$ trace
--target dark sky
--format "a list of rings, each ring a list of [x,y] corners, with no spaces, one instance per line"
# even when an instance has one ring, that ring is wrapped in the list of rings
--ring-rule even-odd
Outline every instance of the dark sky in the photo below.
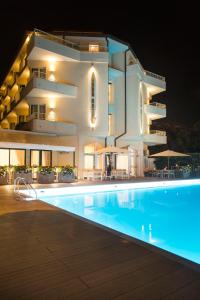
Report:
[[[37,28],[45,31],[56,30],[75,30],[100,31],[113,34],[124,40],[129,42],[145,69],[166,76],[167,86],[167,92],[158,95],[155,99],[167,104],[168,120],[185,124],[189,126],[200,119],[200,45],[199,41],[200,37],[200,15],[198,7],[191,1],[184,5],[184,1],[156,1],[150,0],[146,5],[144,1],[139,4],[133,1],[121,1],[110,2],[94,1],[92,2],[82,1],[80,6],[77,1],[66,1],[62,4],[58,5],[59,1],[53,1],[56,5],[52,5],[50,2],[46,4],[41,0],[39,4],[37,1],[10,3],[1,5],[0,16],[0,34],[1,38],[0,55],[0,79],[2,80],[6,73],[26,30],[31,30]]]

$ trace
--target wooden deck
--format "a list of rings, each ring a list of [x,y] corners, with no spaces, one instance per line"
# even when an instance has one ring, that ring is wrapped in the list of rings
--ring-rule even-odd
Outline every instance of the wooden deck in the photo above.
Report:
[[[5,300],[38,299],[54,299],[82,299],[143,299],[147,300],[166,299],[200,299],[200,273],[190,269],[161,255],[111,233],[105,230],[75,218],[58,209],[39,201],[16,201],[10,187],[0,187],[0,299]]]

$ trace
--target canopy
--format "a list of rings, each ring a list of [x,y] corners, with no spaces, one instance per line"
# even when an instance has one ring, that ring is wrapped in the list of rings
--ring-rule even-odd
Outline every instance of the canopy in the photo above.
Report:
[[[177,157],[182,156],[182,157],[186,156],[190,156],[188,155],[183,153],[177,152],[170,150],[165,150],[167,151],[163,151],[152,155],[149,157]]]
[[[167,157],[168,159],[168,170],[169,168],[169,161],[170,157],[182,157],[191,156],[183,153],[177,152],[170,150],[166,150],[152,155],[149,157]]]
[[[100,154],[109,153],[113,153],[120,154],[120,153],[124,154],[124,153],[128,154],[128,150],[127,149],[111,146],[110,146],[103,148],[100,149],[95,153]]]

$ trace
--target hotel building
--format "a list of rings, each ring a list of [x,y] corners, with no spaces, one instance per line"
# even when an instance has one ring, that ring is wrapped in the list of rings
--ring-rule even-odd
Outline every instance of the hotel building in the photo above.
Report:
[[[166,143],[166,132],[151,130],[152,120],[166,117],[166,105],[153,102],[153,96],[164,91],[166,87],[165,78],[161,76],[145,70],[134,53],[130,45],[112,36],[98,33],[81,33],[55,32],[51,34],[36,29],[32,32],[29,32],[25,37],[20,50],[14,62],[0,88],[0,165],[30,165],[57,166],[69,164],[78,166],[78,176],[82,178],[84,169],[101,168],[105,165],[105,156],[99,155],[98,150],[107,146],[115,146],[128,149],[129,155],[121,154],[117,155],[114,163],[116,168],[127,169],[133,176],[143,176],[143,172],[148,163],[148,146]]]

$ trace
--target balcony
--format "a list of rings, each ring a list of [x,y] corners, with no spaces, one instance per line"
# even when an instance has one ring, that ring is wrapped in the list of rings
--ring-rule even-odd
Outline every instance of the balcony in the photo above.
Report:
[[[167,140],[166,131],[156,130],[150,130],[150,132],[144,135],[144,143],[148,145],[149,146],[157,145],[162,144],[166,144],[167,142]]]
[[[41,60],[48,61],[53,55],[54,61],[91,61],[108,62],[108,56],[107,49],[99,44],[99,52],[89,52],[89,45],[81,45],[54,35],[35,29],[31,37],[31,39],[27,48],[27,54],[28,52],[27,58],[33,60]]]
[[[56,82],[44,79],[39,77],[33,76],[28,83],[22,90],[21,95],[21,99],[28,97],[40,97],[38,98],[45,97],[45,98],[52,97],[60,98],[67,97],[76,97],[77,93],[77,87],[72,85]]]
[[[166,116],[166,106],[167,105],[156,102],[152,102],[148,104],[143,105],[145,106],[144,107],[145,112],[148,116],[150,120],[154,120],[162,118],[165,118]]]
[[[153,95],[157,94],[166,90],[166,84],[165,77],[159,75],[143,69],[142,65],[138,61],[135,63],[127,66],[127,74],[130,75],[135,74],[133,75],[139,74],[141,79],[148,89],[148,92],[152,95]]]
[[[20,125],[19,129],[22,130],[34,132],[41,133],[55,134],[61,136],[72,136],[76,135],[76,125],[74,124],[69,123],[52,121],[39,119],[32,118],[32,120],[29,116],[29,121],[26,123]]]
[[[144,70],[144,74],[143,79],[144,83],[147,85],[149,92],[153,95],[157,94],[166,90],[166,84],[165,77],[162,76],[151,72],[146,70]]]

